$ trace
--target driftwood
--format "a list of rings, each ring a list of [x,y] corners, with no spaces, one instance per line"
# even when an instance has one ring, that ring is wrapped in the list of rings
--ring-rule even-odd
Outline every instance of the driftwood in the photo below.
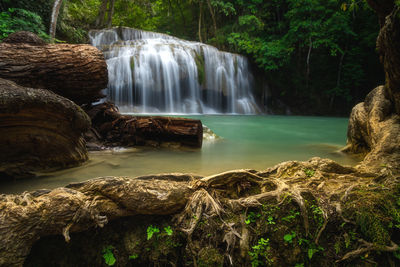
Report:
[[[191,119],[168,117],[146,116],[139,116],[121,115],[113,104],[107,102],[95,106],[86,108],[86,111],[92,120],[92,127],[89,141],[96,139],[107,146],[122,146],[145,145],[153,145],[158,146],[163,143],[170,142],[177,143],[184,146],[195,147],[201,147],[203,138],[203,130],[201,121]]]
[[[333,161],[315,158],[307,162],[286,162],[261,172],[245,170],[232,171],[203,178],[180,174],[161,175],[141,177],[135,179],[111,177],[98,178],[52,190],[40,190],[19,195],[0,195],[0,266],[21,266],[29,253],[32,246],[39,238],[50,235],[62,234],[68,243],[71,239],[70,233],[83,231],[92,227],[102,227],[110,221],[123,217],[141,214],[146,215],[175,215],[174,227],[179,227],[186,236],[189,253],[193,259],[192,265],[196,266],[196,259],[200,252],[191,248],[203,240],[196,239],[196,230],[207,221],[214,230],[223,229],[222,233],[212,237],[217,244],[228,243],[227,256],[244,266],[250,249],[249,245],[251,241],[249,231],[254,232],[249,225],[231,219],[235,214],[240,218],[240,214],[250,209],[262,208],[264,204],[271,204],[277,207],[289,204],[291,208],[299,211],[299,220],[295,221],[301,225],[304,238],[313,238],[316,244],[330,242],[323,233],[326,228],[339,227],[343,217],[342,207],[348,206],[352,209],[358,199],[349,189],[355,186],[367,188],[372,192],[382,189],[382,184],[390,184],[392,177],[381,178],[380,184],[375,184],[370,178],[375,176],[370,173],[362,173],[353,168],[341,166]],[[282,266],[293,265],[298,258],[290,259],[282,257],[284,249],[276,249],[275,263]],[[311,205],[319,205],[325,222],[322,226],[319,219],[313,220],[313,209]],[[266,229],[261,231],[271,231],[271,237],[276,236],[276,242],[283,242],[283,233]],[[282,207],[277,214],[269,214],[277,220],[290,211]],[[305,173],[307,169],[314,170],[313,177]],[[209,244],[203,227],[205,246]],[[286,223],[282,221],[275,227],[282,227]],[[233,255],[235,248],[243,252]],[[376,249],[380,251],[378,247],[370,247],[369,251]],[[213,227],[211,221],[219,223]],[[289,225],[286,231],[294,229]],[[348,255],[343,253],[345,261]]]
[[[4,42],[0,43],[0,78],[11,80],[20,85],[32,88],[45,88],[74,101],[79,104],[90,103],[99,99],[102,97],[101,90],[107,87],[108,79],[107,66],[102,53],[96,48],[89,45],[55,44],[45,44],[38,38],[24,32],[20,32],[9,36]]]
[[[88,159],[83,133],[91,126],[89,118],[82,109],[71,101],[46,90],[21,87],[11,81],[0,79],[0,173],[13,177],[28,175],[33,171],[41,171],[56,168],[75,166]]]

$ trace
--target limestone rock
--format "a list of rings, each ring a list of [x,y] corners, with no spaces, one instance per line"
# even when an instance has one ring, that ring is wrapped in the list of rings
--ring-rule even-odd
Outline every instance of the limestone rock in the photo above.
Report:
[[[0,173],[13,177],[20,177],[34,171],[40,171],[77,165],[87,160],[88,157],[82,133],[90,127],[90,119],[83,110],[71,101],[50,91],[39,89],[26,88],[19,86],[13,82],[0,78]]]

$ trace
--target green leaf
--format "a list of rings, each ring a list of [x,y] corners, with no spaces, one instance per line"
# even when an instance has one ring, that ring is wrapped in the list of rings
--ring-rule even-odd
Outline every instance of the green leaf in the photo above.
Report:
[[[139,255],[135,253],[131,255],[130,254],[129,259],[136,259],[140,256]]]
[[[173,231],[170,226],[168,226],[164,228],[164,230],[168,236],[171,236],[173,233]]]
[[[103,257],[105,261],[105,262],[108,266],[112,266],[116,263],[116,259],[112,251],[114,248],[114,247],[110,245],[103,249],[102,254],[103,252]]]
[[[159,233],[160,231],[161,230],[157,227],[153,227],[151,224],[147,229],[147,240],[150,240],[155,233]]]

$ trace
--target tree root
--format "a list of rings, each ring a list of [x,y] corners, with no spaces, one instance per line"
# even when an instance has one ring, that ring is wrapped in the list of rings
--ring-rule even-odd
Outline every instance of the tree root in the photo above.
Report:
[[[359,257],[368,252],[374,251],[385,252],[393,252],[398,251],[399,247],[399,246],[392,241],[391,242],[391,246],[387,246],[379,245],[372,243],[366,241],[362,239],[357,240],[362,244],[357,249],[347,253],[339,260],[335,262],[338,263],[349,260]]]
[[[0,265],[21,265],[34,242],[43,236],[54,234],[62,234],[67,242],[70,241],[70,232],[82,231],[97,226],[101,227],[109,221],[123,217],[135,215],[173,215],[173,223],[186,234],[187,247],[193,258],[193,264],[198,265],[196,248],[193,243],[194,232],[199,228],[199,221],[216,220],[223,230],[219,241],[227,245],[224,252],[228,261],[234,264],[241,260],[246,262],[252,238],[249,226],[243,222],[246,218],[243,212],[249,208],[259,208],[264,204],[283,205],[288,195],[299,208],[303,222],[304,236],[309,236],[310,226],[305,198],[317,199],[325,221],[316,234],[314,242],[318,244],[322,242],[324,232],[330,223],[341,223],[333,221],[338,218],[345,222],[355,224],[344,218],[341,203],[350,199],[350,192],[357,186],[374,190],[370,174],[360,173],[353,169],[347,169],[331,161],[314,158],[307,162],[288,162],[262,172],[244,170],[232,171],[203,178],[190,175],[171,174],[140,177],[136,179],[109,177],[99,178],[52,190],[44,190],[18,195],[0,195]],[[393,251],[397,247],[382,247],[365,243],[357,250],[343,256],[343,261],[370,250]],[[313,169],[316,173],[311,177],[305,176],[304,169]],[[241,214],[233,221],[226,220],[227,216]],[[240,258],[235,258],[234,251],[240,251]],[[387,185],[396,185],[396,182],[387,180]],[[325,171],[320,171],[319,166]]]

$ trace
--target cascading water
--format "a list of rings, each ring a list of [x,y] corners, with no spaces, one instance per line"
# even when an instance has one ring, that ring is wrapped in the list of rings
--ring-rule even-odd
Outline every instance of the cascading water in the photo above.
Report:
[[[205,114],[214,113],[249,114],[261,113],[250,90],[253,88],[253,78],[248,66],[247,58],[239,55],[220,51],[214,47],[200,43],[187,41],[163,34],[138,30],[129,28],[113,28],[99,31],[91,31],[89,34],[92,44],[103,51],[107,62],[109,75],[108,98],[116,104],[122,112],[149,113],[201,113]]]

